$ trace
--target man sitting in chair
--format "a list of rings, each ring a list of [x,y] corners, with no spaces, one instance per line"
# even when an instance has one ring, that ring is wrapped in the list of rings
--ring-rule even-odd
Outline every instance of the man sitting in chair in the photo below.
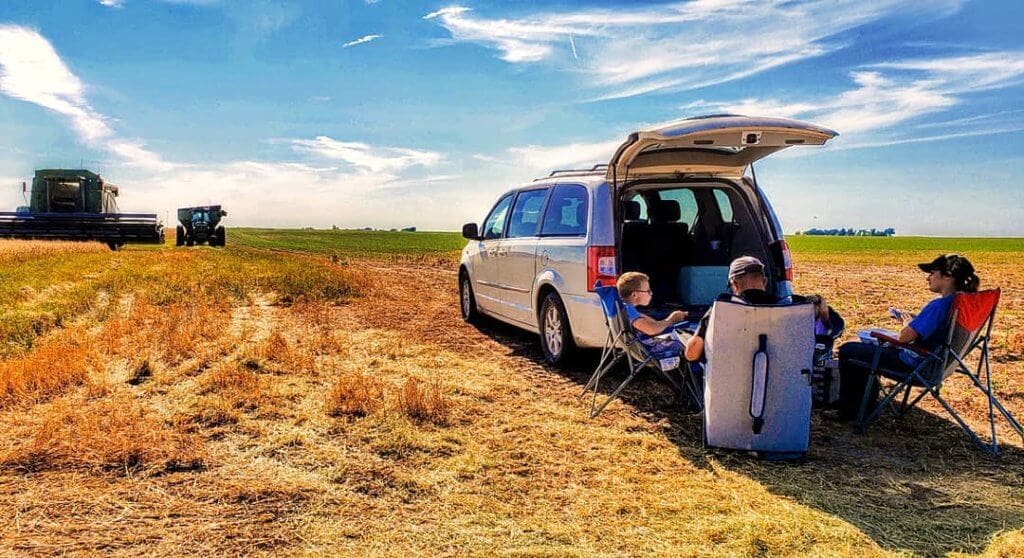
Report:
[[[767,279],[764,272],[765,266],[759,259],[751,256],[744,256],[736,259],[730,264],[728,278],[733,300],[753,305],[779,304],[780,299],[766,291]],[[711,309],[703,316],[695,333],[686,341],[684,355],[689,362],[699,362],[704,355],[705,338],[710,320]]]

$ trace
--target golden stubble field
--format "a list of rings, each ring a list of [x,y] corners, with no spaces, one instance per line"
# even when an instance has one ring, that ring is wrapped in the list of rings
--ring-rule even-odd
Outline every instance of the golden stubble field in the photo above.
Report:
[[[651,380],[637,385],[596,420],[589,420],[577,396],[597,358],[590,354],[565,372],[544,368],[534,337],[493,323],[471,328],[458,318],[454,263],[447,257],[404,257],[344,260],[231,246],[224,250],[129,249],[115,254],[91,245],[0,242],[0,555],[352,555],[683,556],[1024,554],[1024,452],[1013,438],[1000,460],[978,453],[931,404],[899,424],[886,419],[866,436],[816,415],[810,452],[804,464],[772,464],[700,448],[699,418],[671,405],[669,390]],[[899,253],[870,256],[797,256],[798,290],[823,293],[847,318],[850,330],[883,324],[887,305],[919,306],[929,298],[911,264],[934,256]],[[1005,287],[995,338],[997,387],[1011,411],[1024,416],[1020,325],[1024,323],[1023,273],[996,254],[973,256],[985,284]],[[946,391],[977,425],[986,409],[956,383]]]

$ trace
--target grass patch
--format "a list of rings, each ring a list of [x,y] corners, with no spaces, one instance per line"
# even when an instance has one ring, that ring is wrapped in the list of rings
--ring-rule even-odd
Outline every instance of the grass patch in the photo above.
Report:
[[[371,257],[375,256],[406,255],[426,256],[431,255],[447,255],[462,249],[467,242],[458,232],[399,232],[344,230],[251,229],[232,229],[232,241],[250,247],[298,251],[318,254]]]

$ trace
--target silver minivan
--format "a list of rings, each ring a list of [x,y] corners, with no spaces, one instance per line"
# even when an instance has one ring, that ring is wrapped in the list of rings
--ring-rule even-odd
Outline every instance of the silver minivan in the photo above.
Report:
[[[727,289],[727,266],[736,256],[753,255],[765,262],[770,279],[769,289],[781,298],[791,294],[792,264],[779,221],[753,175],[753,162],[793,145],[822,145],[837,135],[834,130],[788,119],[719,115],[686,119],[659,128],[631,133],[608,163],[581,170],[559,170],[502,194],[479,227],[473,222],[463,226],[463,236],[469,240],[462,253],[458,277],[462,316],[469,322],[484,314],[539,334],[546,360],[557,365],[566,362],[577,348],[601,348],[608,334],[595,285],[613,284],[620,272],[640,271],[650,276],[654,299],[645,312],[657,316],[680,308],[696,319],[703,314],[719,294]]]

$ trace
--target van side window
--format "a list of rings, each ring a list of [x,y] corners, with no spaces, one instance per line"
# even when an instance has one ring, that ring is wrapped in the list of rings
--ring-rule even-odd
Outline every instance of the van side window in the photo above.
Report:
[[[512,200],[512,195],[510,194],[500,200],[494,207],[484,223],[482,236],[484,240],[500,238],[504,230],[507,213]]]
[[[667,200],[675,201],[679,204],[680,212],[678,223],[686,223],[691,230],[698,213],[698,204],[695,196],[693,190],[685,188],[677,189],[662,190],[658,191],[659,198],[664,201]]]
[[[733,218],[733,211],[732,204],[727,193],[723,190],[719,189],[714,189],[714,196],[720,211],[723,222],[732,222]]]
[[[541,231],[541,236],[585,236],[587,232],[588,200],[588,191],[581,185],[558,185],[554,189],[547,206]]]
[[[519,193],[512,211],[507,238],[536,236],[544,201],[547,195],[548,189],[525,190]]]

